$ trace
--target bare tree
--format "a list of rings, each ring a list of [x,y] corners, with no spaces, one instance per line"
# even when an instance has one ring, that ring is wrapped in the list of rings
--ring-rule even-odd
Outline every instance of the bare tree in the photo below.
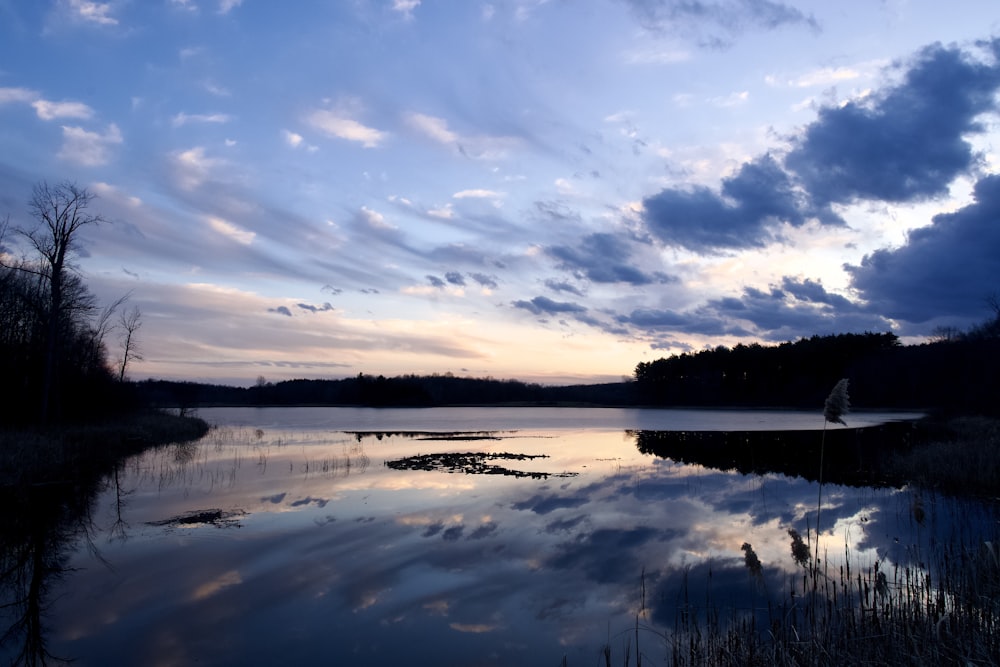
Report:
[[[103,217],[90,212],[89,208],[96,195],[70,182],[62,182],[53,186],[43,182],[34,187],[29,203],[29,211],[38,223],[32,230],[19,230],[39,255],[41,263],[38,273],[48,280],[48,297],[47,330],[44,373],[40,415],[43,422],[49,419],[55,381],[62,320],[66,311],[66,272],[71,270],[71,261],[75,248],[79,231],[86,226],[95,225],[104,221]]]
[[[129,310],[120,312],[119,325],[121,329],[119,336],[121,347],[121,355],[118,379],[124,381],[128,362],[134,360],[143,360],[138,345],[137,332],[142,327],[141,312],[137,305]]]

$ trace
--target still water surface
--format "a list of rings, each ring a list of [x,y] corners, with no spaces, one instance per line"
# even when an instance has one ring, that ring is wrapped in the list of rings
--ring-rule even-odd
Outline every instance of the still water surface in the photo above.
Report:
[[[799,478],[775,474],[745,475],[676,462],[638,451],[636,430],[707,430],[822,429],[819,413],[604,409],[413,409],[203,409],[199,415],[218,427],[198,443],[166,447],[128,460],[95,501],[89,530],[72,546],[63,578],[53,583],[46,622],[48,652],[83,665],[226,665],[271,664],[390,665],[561,665],[594,665],[608,642],[620,665],[638,619],[644,663],[663,664],[666,648],[657,633],[670,632],[686,579],[691,593],[739,608],[753,589],[742,566],[741,544],[750,542],[767,568],[794,577],[787,528],[805,531],[815,517],[818,486]],[[989,508],[924,496],[925,521],[913,520],[913,490],[824,487],[824,546],[835,560],[848,549],[857,563],[908,564],[933,544],[992,521]],[[524,455],[477,460],[483,475],[388,463],[420,455],[463,452]],[[852,427],[913,415],[852,414]]]

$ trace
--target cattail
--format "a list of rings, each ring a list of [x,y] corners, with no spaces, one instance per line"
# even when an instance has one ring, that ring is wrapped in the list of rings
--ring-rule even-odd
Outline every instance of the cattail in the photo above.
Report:
[[[753,549],[751,543],[743,543],[741,549],[745,554],[744,558],[745,562],[745,566],[752,576],[756,578],[762,577],[762,565],[757,555]]]
[[[798,565],[805,566],[809,563],[811,557],[810,548],[804,541],[800,534],[794,529],[788,529],[788,535],[792,538],[791,547],[791,552],[794,560]]]
[[[827,422],[845,424],[842,418],[844,414],[848,413],[850,408],[848,392],[848,379],[845,378],[838,381],[829,395],[826,400],[824,410],[824,416]]]

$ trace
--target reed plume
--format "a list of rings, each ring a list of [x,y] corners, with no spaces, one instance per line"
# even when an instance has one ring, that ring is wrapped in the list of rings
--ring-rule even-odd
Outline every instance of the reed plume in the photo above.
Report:
[[[824,410],[824,422],[823,433],[821,437],[821,453],[819,477],[819,487],[817,505],[816,536],[816,544],[815,557],[819,559],[820,547],[819,543],[820,535],[820,521],[823,478],[823,462],[825,450],[825,435],[827,423],[837,423],[847,426],[842,417],[849,412],[848,379],[844,378],[838,381],[825,401]]]

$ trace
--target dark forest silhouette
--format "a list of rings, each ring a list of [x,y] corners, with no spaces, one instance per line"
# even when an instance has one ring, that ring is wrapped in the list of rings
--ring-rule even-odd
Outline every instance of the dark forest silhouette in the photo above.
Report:
[[[761,407],[818,408],[831,387],[839,378],[849,378],[853,403],[860,408],[914,408],[989,414],[995,413],[1000,395],[1000,313],[992,319],[965,332],[920,345],[903,346],[894,333],[870,333],[815,336],[777,345],[742,344],[683,354],[637,364],[633,380],[616,383],[563,386],[548,386],[518,381],[444,375],[383,377],[361,374],[350,378],[330,380],[300,379],[271,383],[261,378],[248,388],[198,383],[151,380],[136,384],[140,397],[156,405],[188,408],[213,405],[357,405],[361,406],[522,405],[567,405]]]

